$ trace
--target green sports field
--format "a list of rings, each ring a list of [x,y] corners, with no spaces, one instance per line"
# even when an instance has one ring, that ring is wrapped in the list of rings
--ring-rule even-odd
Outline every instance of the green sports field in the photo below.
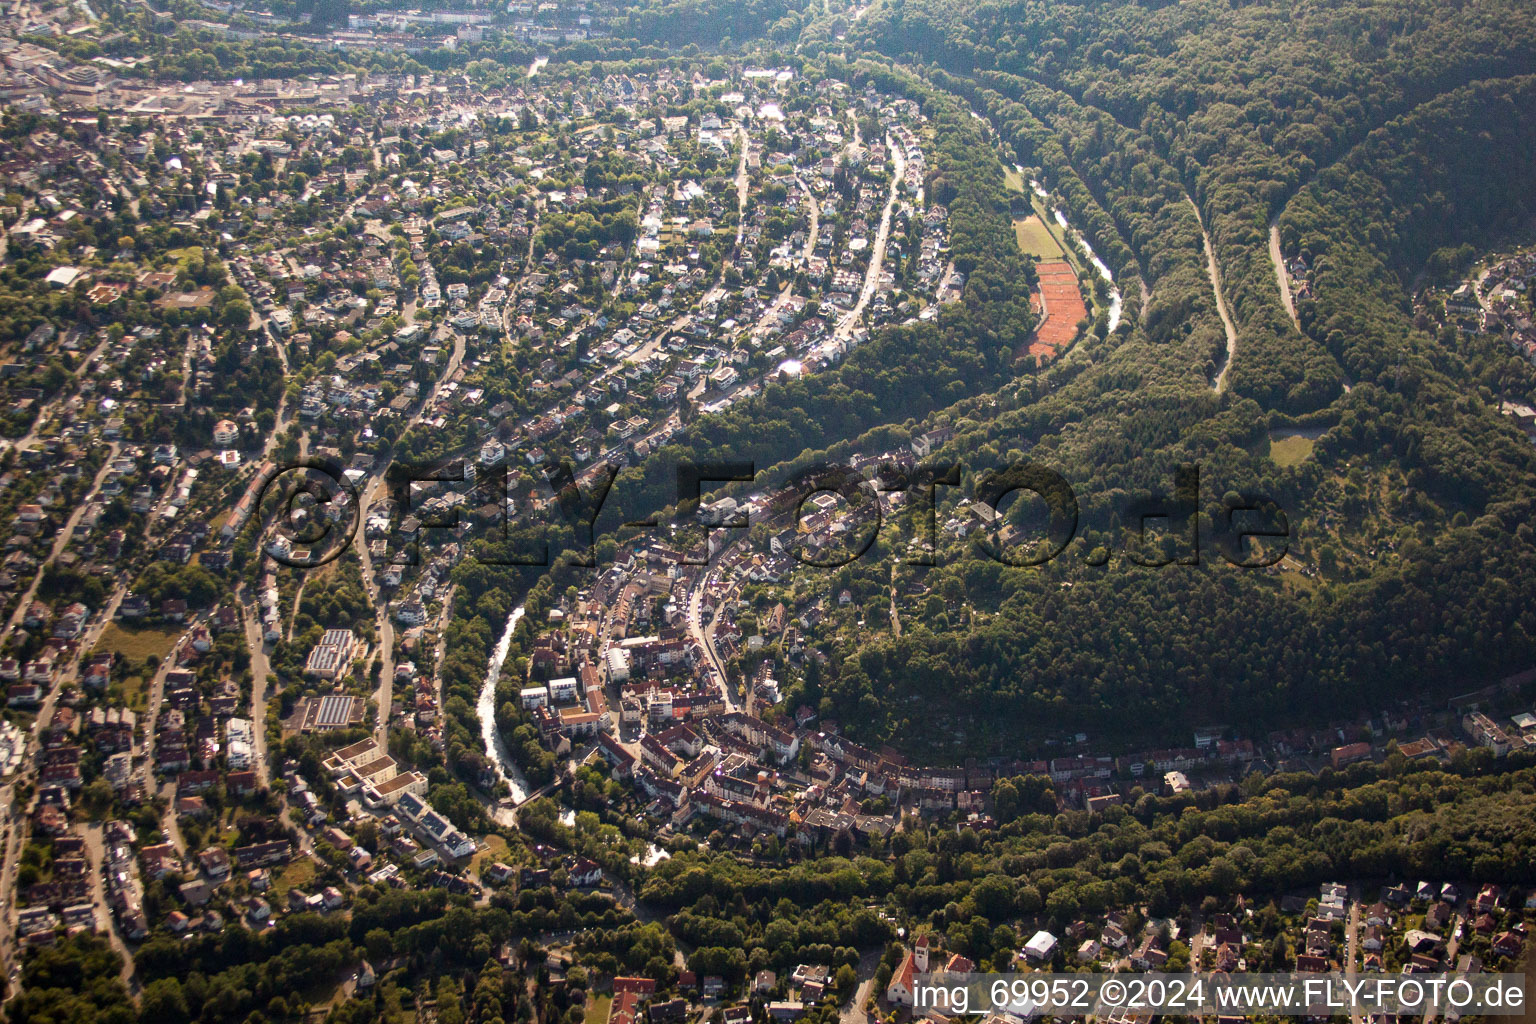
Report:
[[[1013,225],[1020,250],[1043,260],[1063,258],[1063,250],[1037,214],[1030,214],[1029,216],[1015,219]]]

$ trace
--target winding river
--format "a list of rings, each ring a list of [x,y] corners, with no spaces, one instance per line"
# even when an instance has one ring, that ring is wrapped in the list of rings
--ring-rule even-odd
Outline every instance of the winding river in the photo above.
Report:
[[[491,760],[500,779],[509,785],[512,803],[521,803],[526,800],[530,789],[527,781],[520,768],[512,759],[495,723],[496,689],[502,670],[503,662],[507,656],[516,626],[523,616],[526,609],[520,604],[509,616],[502,634],[489,660],[486,676],[477,705],[477,714],[480,721],[483,740],[487,757]]]
[[[1109,285],[1110,301],[1108,312],[1108,330],[1113,331],[1120,324],[1122,311],[1122,297],[1109,267],[1098,257],[1088,240],[1079,231],[1072,227],[1063,211],[1059,208],[1052,208],[1053,216],[1057,223],[1082,250],[1101,278]],[[1049,193],[1036,181],[1031,180],[1029,183],[1036,196],[1043,200],[1049,200]],[[1022,175],[1023,168],[1015,163],[1015,170]]]

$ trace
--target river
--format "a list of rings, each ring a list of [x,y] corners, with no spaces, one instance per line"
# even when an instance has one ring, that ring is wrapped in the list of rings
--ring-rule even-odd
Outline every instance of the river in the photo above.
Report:
[[[526,800],[530,789],[526,778],[512,758],[496,726],[495,718],[497,685],[501,674],[503,663],[507,656],[516,626],[523,616],[525,609],[520,604],[509,616],[502,634],[489,660],[486,677],[477,705],[477,714],[480,721],[483,740],[487,757],[491,760],[500,779],[509,785],[512,803],[521,803]]]
[[[1064,212],[1059,208],[1053,208],[1053,214],[1057,223],[1085,252],[1089,261],[1103,280],[1109,285],[1110,301],[1108,312],[1108,330],[1113,331],[1120,323],[1122,311],[1122,298],[1111,271],[1096,254],[1088,240],[1081,233],[1071,226]],[[1050,194],[1032,179],[1029,183],[1036,196],[1047,201]],[[1015,163],[1015,171],[1022,175],[1024,169]]]

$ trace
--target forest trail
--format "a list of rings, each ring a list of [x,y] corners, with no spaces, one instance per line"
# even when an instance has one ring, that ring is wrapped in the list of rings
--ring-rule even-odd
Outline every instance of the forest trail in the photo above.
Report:
[[[1209,234],[1204,225],[1198,206],[1191,197],[1187,197],[1196,217],[1202,236],[1208,271],[1218,311],[1225,332],[1227,345],[1226,357],[1212,383],[1213,390],[1220,392],[1225,389],[1237,342],[1237,332],[1228,312],[1222,291],[1220,273]]]
[[[1299,319],[1295,307],[1285,262],[1282,254],[1277,220],[1272,220],[1269,226],[1269,254],[1274,267],[1281,300],[1293,325],[1300,331]]]

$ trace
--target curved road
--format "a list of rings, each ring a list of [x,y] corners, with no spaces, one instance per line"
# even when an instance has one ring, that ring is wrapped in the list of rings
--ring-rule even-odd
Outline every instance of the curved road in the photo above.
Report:
[[[809,260],[814,254],[814,250],[819,237],[819,203],[814,194],[798,174],[794,179],[807,201],[808,227],[808,235],[801,256],[802,263]]]

